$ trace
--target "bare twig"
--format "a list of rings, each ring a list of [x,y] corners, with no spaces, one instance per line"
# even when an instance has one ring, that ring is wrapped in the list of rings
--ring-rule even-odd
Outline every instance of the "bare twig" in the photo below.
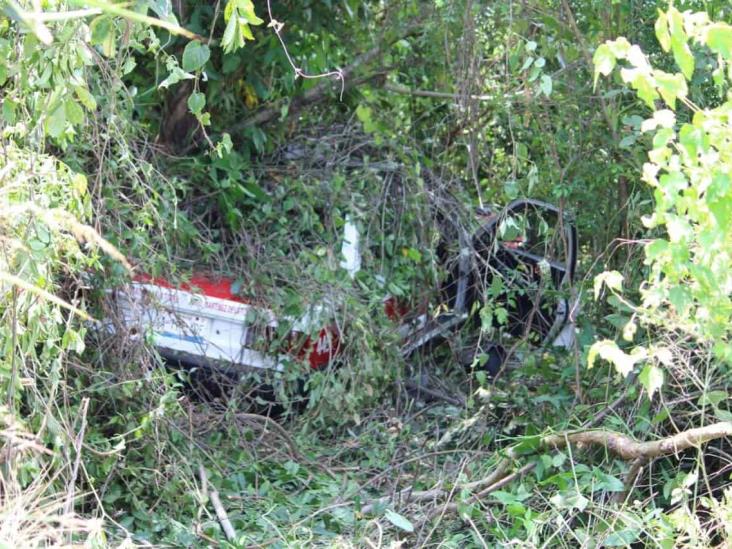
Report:
[[[610,404],[605,408],[582,425],[583,428],[589,428],[600,424],[602,420],[610,414],[614,412],[617,407],[624,401],[627,396],[629,389],[633,386],[638,374],[636,372],[632,372],[625,381],[625,387],[621,394]]]
[[[434,399],[444,401],[457,407],[463,407],[465,404],[464,399],[456,398],[443,392],[431,389],[412,380],[405,380],[404,385],[406,389],[414,392],[418,395],[423,394],[433,398]]]
[[[317,74],[309,74],[296,64],[291,56],[281,33],[284,27],[284,23],[277,21],[273,16],[271,5],[271,0],[267,0],[267,8],[270,21],[269,25],[274,31],[281,45],[286,57],[296,76],[305,79],[315,79],[333,77],[340,81],[341,87],[340,100],[343,96],[345,83],[345,77],[342,70],[338,69]]]
[[[451,99],[456,100],[464,99],[466,97],[462,94],[413,89],[400,85],[386,82],[383,87],[386,90],[394,93],[410,95],[419,97]],[[468,95],[467,98],[479,101],[490,101],[495,99],[495,97],[490,95]]]
[[[361,513],[364,515],[371,513],[376,506],[392,501],[394,499],[399,499],[404,496],[408,496],[408,500],[411,502],[422,502],[429,501],[443,497],[446,495],[446,491],[439,487],[424,491],[412,492],[412,487],[410,486],[400,491],[394,496],[390,495],[377,498],[372,500],[361,508]]]
[[[491,484],[479,492],[471,496],[465,503],[468,505],[479,501],[491,493],[496,491],[512,482],[516,479],[521,477],[535,468],[536,462],[525,464],[525,465],[516,471],[503,477],[499,480]],[[429,517],[431,519],[444,514],[457,512],[458,508],[458,503],[448,503],[442,507],[433,511]]]
[[[87,421],[87,414],[90,400],[87,396],[82,400],[80,413],[81,415],[81,423],[79,431],[74,441],[75,460],[72,471],[72,475],[67,484],[67,496],[64,510],[67,515],[73,511],[73,507],[75,496],[75,488],[81,460],[83,442]]]
[[[417,22],[409,25],[403,32],[399,33],[390,40],[381,41],[371,49],[359,55],[346,67],[338,70],[338,78],[341,83],[341,96],[346,91],[364,82],[364,79],[349,80],[352,75],[369,63],[380,57],[384,50],[399,40],[411,35],[421,29],[421,25]],[[318,103],[326,99],[332,87],[332,80],[326,79],[307,90],[303,94],[292,99],[286,114],[291,115],[310,105]],[[271,106],[258,111],[252,116],[232,127],[230,131],[235,132],[247,127],[269,123],[282,115],[282,103],[279,102]],[[368,79],[380,77],[382,73],[377,73]],[[304,77],[304,73],[299,75]]]

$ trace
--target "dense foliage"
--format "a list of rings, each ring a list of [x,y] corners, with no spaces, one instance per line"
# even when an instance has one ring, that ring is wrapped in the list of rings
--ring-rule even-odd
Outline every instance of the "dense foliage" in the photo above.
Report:
[[[442,546],[617,547],[637,543],[666,547],[724,546],[732,541],[730,366],[732,362],[732,11],[725,0],[606,2],[587,0],[259,2],[244,0],[205,2],[142,0],[130,3],[0,0],[0,390],[0,410],[0,545],[9,546],[153,544],[175,546]],[[399,337],[382,307],[384,295],[394,295],[414,307],[438,308],[443,255],[455,252],[458,233],[472,226],[475,206],[505,204],[518,196],[545,199],[572,213],[580,235],[577,341],[571,352],[515,344],[517,362],[496,379],[458,365],[461,339],[407,362],[399,355]],[[303,364],[264,379],[253,376],[231,388],[166,365],[144,338],[115,333],[108,295],[139,271],[184,282],[195,269],[233,276],[239,293],[267,303],[277,314],[296,317],[316,303],[330,303],[344,339],[340,366],[307,375],[307,398],[302,403]],[[339,265],[345,220],[356,222],[363,239],[362,269],[353,280]],[[272,386],[284,411],[275,419],[262,414],[263,400],[253,387]],[[436,401],[406,390],[416,376],[439,380]],[[486,330],[501,310],[490,300],[479,314]]]

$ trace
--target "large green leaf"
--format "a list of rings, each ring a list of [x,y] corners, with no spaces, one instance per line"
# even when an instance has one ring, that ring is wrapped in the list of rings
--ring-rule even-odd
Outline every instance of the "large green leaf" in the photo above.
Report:
[[[202,68],[210,58],[210,50],[208,46],[197,41],[191,41],[186,46],[183,53],[182,62],[183,70],[190,72],[198,70]]]
[[[710,26],[708,30],[706,39],[708,47],[714,52],[717,53],[726,59],[732,59],[732,26],[727,24],[719,23]]]
[[[616,62],[616,58],[607,44],[601,44],[596,50],[593,56],[593,63],[595,67],[594,84],[596,85],[598,78],[600,74],[606,76],[610,74],[615,66]]]
[[[660,389],[664,381],[664,374],[662,369],[653,364],[647,364],[641,372],[638,378],[648,394],[649,398],[652,398],[655,392]]]
[[[385,512],[385,518],[395,526],[402,530],[410,533],[414,531],[414,526],[408,519],[401,515],[391,510],[387,509]]]
[[[205,106],[206,102],[206,96],[202,93],[198,92],[194,92],[188,97],[187,104],[189,109],[191,113],[196,114],[200,114]]]
[[[57,138],[62,134],[66,127],[66,111],[64,103],[60,103],[50,114],[46,120],[46,133],[52,137]]]

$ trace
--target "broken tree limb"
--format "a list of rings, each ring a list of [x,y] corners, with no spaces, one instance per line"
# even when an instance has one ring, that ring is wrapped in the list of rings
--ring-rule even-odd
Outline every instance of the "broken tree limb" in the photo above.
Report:
[[[408,487],[392,495],[385,496],[372,500],[361,508],[361,514],[365,515],[371,513],[376,506],[396,500],[399,500],[404,497],[406,502],[423,502],[433,500],[445,496],[446,492],[440,487],[424,491],[411,492],[412,487]]]
[[[640,458],[648,460],[689,449],[719,438],[732,436],[732,422],[720,422],[706,426],[686,430],[669,437],[655,441],[645,442],[638,442],[628,436],[613,431],[601,430],[594,430],[545,436],[540,444],[545,447],[562,448],[569,444],[578,445],[596,445],[603,446],[619,457],[625,460],[634,460]]]
[[[202,493],[206,493],[208,491],[209,500],[214,508],[218,520],[228,540],[232,543],[236,543],[237,539],[237,535],[230,521],[227,513],[221,502],[218,492],[213,487],[209,492],[208,488],[209,484],[205,468],[201,465],[199,465],[199,473],[202,489]]]
[[[628,471],[625,476],[624,485],[624,489],[616,494],[615,501],[620,504],[621,504],[625,501],[632,490],[638,477],[641,473],[648,460],[644,458],[637,458],[632,462]]]
[[[534,451],[550,448],[558,450],[569,445],[586,446],[602,446],[621,459],[632,462],[625,480],[625,490],[615,499],[621,501],[627,497],[643,467],[653,459],[677,453],[719,438],[732,436],[732,422],[720,422],[706,426],[690,429],[656,441],[639,442],[626,435],[617,432],[605,430],[592,430],[552,434],[542,438]],[[481,490],[469,497],[466,503],[474,503],[532,470],[536,466],[535,462],[526,464],[514,471],[512,470],[516,461],[527,454],[520,454],[515,446],[505,451],[505,456],[496,465],[492,473],[483,479],[460,485],[460,489]],[[449,492],[441,488],[422,491],[410,492],[411,488],[407,488],[397,493],[408,497],[408,501],[421,502],[449,496]],[[447,503],[431,514],[430,518],[450,512],[456,512],[458,508],[457,503]],[[374,499],[364,506],[361,512],[365,514],[373,510],[376,504],[390,502],[391,496]]]
[[[468,505],[479,501],[483,498],[505,486],[524,475],[535,468],[537,462],[532,462],[525,465],[512,473],[507,474],[495,482],[490,484],[479,492],[471,496],[465,503]],[[453,502],[448,502],[428,515],[428,519],[432,519],[438,516],[458,511],[458,504]]]

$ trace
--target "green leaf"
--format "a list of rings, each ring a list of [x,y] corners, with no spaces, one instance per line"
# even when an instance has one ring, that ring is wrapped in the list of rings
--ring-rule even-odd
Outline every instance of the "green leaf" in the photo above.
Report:
[[[729,394],[725,391],[721,390],[715,390],[704,393],[699,399],[698,402],[699,406],[703,406],[707,404],[714,406],[718,406],[720,402],[722,402],[730,398]]]
[[[244,38],[249,40],[253,40],[255,39],[251,31],[251,29],[249,25],[242,20],[244,19],[239,19],[239,28],[241,33]]]
[[[617,59],[626,59],[630,54],[633,48],[629,41],[624,37],[620,37],[613,41],[606,42],[613,56]]]
[[[2,102],[2,116],[5,121],[8,125],[14,125],[16,121],[16,111],[17,105],[12,99],[5,97]]]
[[[116,29],[114,21],[109,15],[105,14],[96,18],[90,23],[91,35],[91,44],[101,46],[102,52],[106,57],[113,57],[116,53]]]
[[[656,239],[645,245],[645,249],[646,257],[650,260],[654,260],[658,259],[661,255],[667,252],[669,248],[669,242],[663,239]]]
[[[598,490],[599,489],[608,492],[620,492],[624,491],[624,485],[622,481],[616,477],[612,475],[596,470],[596,475],[599,477],[599,481],[596,486]]]
[[[675,109],[677,99],[686,97],[688,93],[687,83],[682,74],[671,74],[660,71],[654,71],[656,85],[661,96],[671,109]]]
[[[605,339],[597,342],[592,345],[588,353],[588,368],[592,368],[598,355],[604,360],[613,364],[618,372],[625,377],[632,371],[635,364],[640,361],[646,358],[646,350],[641,347],[635,348],[631,354],[627,354],[620,349],[614,341]]]
[[[714,408],[714,413],[715,417],[721,421],[729,422],[732,421],[732,412],[715,407]]]
[[[77,97],[81,103],[87,110],[92,111],[96,110],[97,104],[95,97],[83,86],[74,86],[74,91]]]
[[[205,94],[198,92],[194,92],[188,97],[187,104],[189,109],[191,113],[195,115],[199,115],[202,111],[206,104],[206,98]]]
[[[621,69],[621,75],[624,81],[630,83],[634,89],[638,91],[638,97],[644,101],[652,110],[655,107],[654,102],[659,96],[656,90],[655,83],[655,79],[650,75],[636,69]]]
[[[669,33],[667,15],[663,12],[659,11],[659,14],[654,26],[655,33],[658,41],[664,51],[669,52],[671,45],[671,38]]]
[[[402,530],[410,533],[414,531],[414,526],[408,519],[401,515],[391,510],[387,509],[384,516],[391,523],[398,528]]]
[[[696,161],[698,152],[707,152],[709,147],[708,138],[704,130],[700,127],[690,124],[684,124],[679,131],[679,143],[683,146],[691,160]]]
[[[594,79],[594,85],[596,86],[597,81],[600,74],[606,76],[610,74],[616,65],[616,58],[611,49],[607,44],[601,44],[595,51],[593,58],[593,63],[595,68]]]
[[[91,35],[91,45],[101,45],[107,40],[109,35],[113,33],[113,21],[108,15],[100,15],[91,21],[90,25]]]
[[[650,400],[652,398],[654,393],[662,387],[664,380],[664,374],[662,369],[657,366],[652,364],[648,364],[643,369],[639,375],[638,379],[647,392]]]
[[[550,502],[559,509],[576,509],[582,512],[589,505],[589,500],[575,489],[561,491],[550,498]]]
[[[225,53],[229,53],[235,51],[244,45],[244,41],[239,31],[237,18],[231,18],[228,22],[222,38],[222,46]]]
[[[254,25],[261,25],[264,21],[255,14],[253,2],[250,0],[238,0],[238,6],[243,16],[249,24]]]
[[[193,74],[183,71],[179,66],[174,66],[168,76],[159,84],[158,88],[166,88],[179,82],[183,80],[194,79],[195,77]]]
[[[182,66],[184,71],[192,72],[202,68],[210,58],[210,50],[208,46],[197,41],[191,41],[185,47],[182,58]]]
[[[377,128],[377,127],[372,118],[372,112],[371,108],[362,104],[357,107],[356,111],[356,115],[359,120],[363,125],[364,131],[368,133],[373,133]]]
[[[69,99],[65,103],[65,112],[66,118],[71,124],[75,125],[79,125],[83,123],[84,119],[84,113],[82,108],[74,101]]]
[[[619,148],[623,149],[627,149],[631,148],[632,145],[636,143],[636,139],[635,135],[631,134],[630,134],[626,136],[618,143]]]
[[[686,313],[687,309],[693,302],[691,294],[685,287],[679,286],[675,286],[669,290],[668,297],[669,301],[679,315],[683,315]]]
[[[687,80],[690,80],[694,71],[694,57],[690,50],[687,42],[688,38],[684,29],[682,16],[680,12],[674,8],[670,8],[668,12],[668,25],[671,41],[671,48],[675,61],[682,71]]]
[[[232,152],[233,147],[233,143],[230,134],[224,131],[219,141],[216,145],[215,152],[219,158],[223,158]]]
[[[548,97],[551,95],[553,87],[552,77],[548,75],[542,75],[540,83],[540,88],[546,97]]]
[[[637,540],[640,532],[636,529],[625,529],[611,534],[603,540],[600,546],[607,547],[626,547],[628,546]]]
[[[732,60],[732,27],[731,25],[720,23],[709,26],[706,37],[706,42],[709,48],[714,52],[720,55],[727,60]]]
[[[255,181],[251,180],[242,184],[244,192],[251,197],[261,201],[267,201],[270,197]]]
[[[50,114],[47,118],[45,125],[46,133],[52,137],[57,138],[62,134],[66,127],[66,112],[64,104],[60,103]]]
[[[600,292],[604,283],[610,290],[621,292],[622,290],[623,275],[617,271],[606,271],[596,276],[594,280],[594,292],[595,300],[599,299]]]

